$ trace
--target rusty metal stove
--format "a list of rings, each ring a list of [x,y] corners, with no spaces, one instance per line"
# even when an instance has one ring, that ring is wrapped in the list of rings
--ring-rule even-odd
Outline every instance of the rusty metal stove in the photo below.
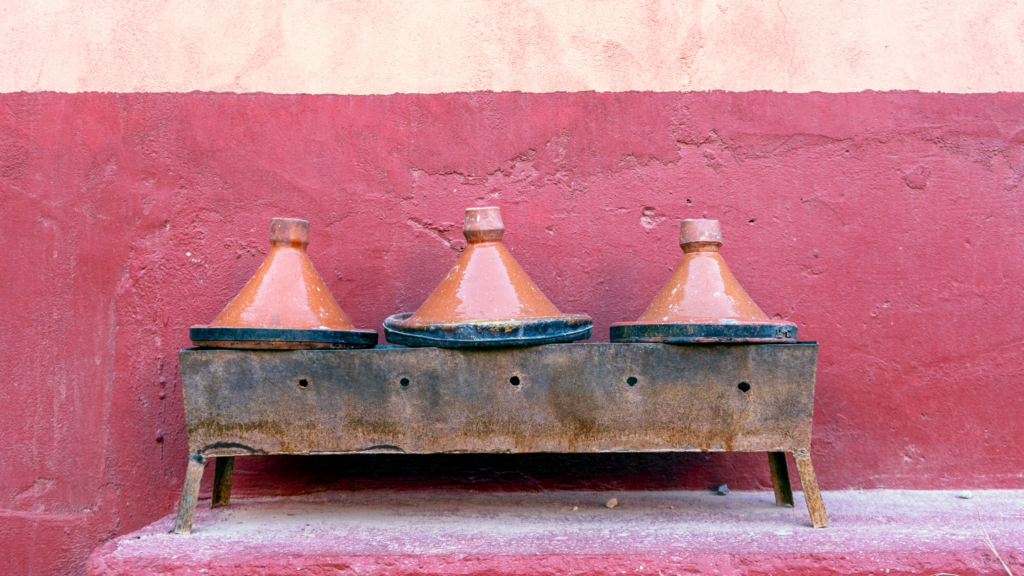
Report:
[[[523,348],[463,349],[381,347],[362,350],[228,350],[184,349],[180,354],[190,455],[175,533],[190,533],[203,471],[210,458],[217,459],[212,506],[229,504],[233,458],[240,455],[471,452],[475,453],[721,451],[768,452],[777,505],[794,504],[784,452],[793,452],[814,527],[829,524],[809,456],[811,438],[817,343],[688,345],[619,343],[605,344],[553,344]]]

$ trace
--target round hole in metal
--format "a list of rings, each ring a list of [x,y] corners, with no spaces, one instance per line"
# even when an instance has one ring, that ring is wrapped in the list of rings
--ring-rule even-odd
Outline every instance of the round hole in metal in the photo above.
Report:
[[[738,389],[745,393],[749,391],[751,388],[750,384],[746,382],[740,382],[738,385]]]
[[[402,377],[399,382],[402,387],[408,387],[410,383],[410,379]]]
[[[300,379],[298,382],[299,387],[304,388],[308,387],[309,383],[307,379]]]
[[[633,376],[631,376],[627,378],[626,383],[631,387],[636,385],[638,381],[637,377]]]
[[[520,378],[517,376],[512,376],[509,380],[512,385],[516,386],[520,385]]]

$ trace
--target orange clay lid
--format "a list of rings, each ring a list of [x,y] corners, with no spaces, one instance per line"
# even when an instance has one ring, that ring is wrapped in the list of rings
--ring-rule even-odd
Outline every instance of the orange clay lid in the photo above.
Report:
[[[684,255],[672,276],[637,322],[645,324],[680,323],[768,323],[772,322],[750,298],[730,271],[726,263],[719,253],[723,241],[718,220],[688,219],[681,222],[680,242]]]
[[[261,266],[241,291],[216,318],[209,326],[215,328],[257,328],[355,330],[352,324],[328,289],[306,254],[309,237],[309,221],[274,217],[271,222],[270,235],[271,249]]]
[[[544,295],[501,242],[504,229],[499,207],[466,208],[464,232],[468,245],[446,276],[414,314],[402,323],[408,326],[492,320],[511,320],[561,317],[561,313]]]

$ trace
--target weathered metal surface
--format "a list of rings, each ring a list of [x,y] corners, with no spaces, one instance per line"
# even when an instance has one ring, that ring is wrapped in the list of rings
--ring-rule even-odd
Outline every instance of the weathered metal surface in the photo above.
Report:
[[[233,478],[234,457],[229,456],[227,457],[218,457],[215,461],[215,471],[211,502],[211,507],[227,506],[230,502],[230,496]]]
[[[208,459],[198,454],[191,454],[188,461],[185,480],[179,504],[179,509],[175,523],[174,533],[188,535],[191,531],[195,512],[199,497],[201,481]]]
[[[794,506],[794,503],[785,452],[770,452],[768,456],[776,503],[777,507],[787,505]]]
[[[190,452],[207,456],[373,452],[433,453],[438,452],[791,451],[810,447],[817,344],[687,346],[656,344],[560,344],[517,349],[453,350],[434,348],[304,351],[186,350],[180,353]]]
[[[824,528],[830,524],[817,482],[809,452],[806,448],[793,451],[794,460],[797,466],[810,517],[815,528]]]

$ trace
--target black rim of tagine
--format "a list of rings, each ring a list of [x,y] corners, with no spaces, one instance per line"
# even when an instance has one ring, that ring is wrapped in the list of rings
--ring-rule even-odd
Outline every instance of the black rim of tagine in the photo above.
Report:
[[[591,338],[592,321],[589,316],[578,314],[568,314],[555,318],[520,320],[501,320],[455,323],[437,323],[415,326],[406,325],[404,321],[411,317],[413,313],[401,313],[387,318],[383,324],[387,342],[413,347],[467,348],[516,347],[569,342]]]
[[[797,326],[791,323],[738,323],[693,323],[651,324],[631,323],[615,324],[610,327],[610,338],[611,342],[630,343],[671,343],[676,344],[699,343],[795,343],[797,339]]]
[[[378,343],[378,332],[371,330],[285,329],[193,326],[190,330],[190,338],[194,345],[204,348],[261,349],[349,349],[372,348]]]

